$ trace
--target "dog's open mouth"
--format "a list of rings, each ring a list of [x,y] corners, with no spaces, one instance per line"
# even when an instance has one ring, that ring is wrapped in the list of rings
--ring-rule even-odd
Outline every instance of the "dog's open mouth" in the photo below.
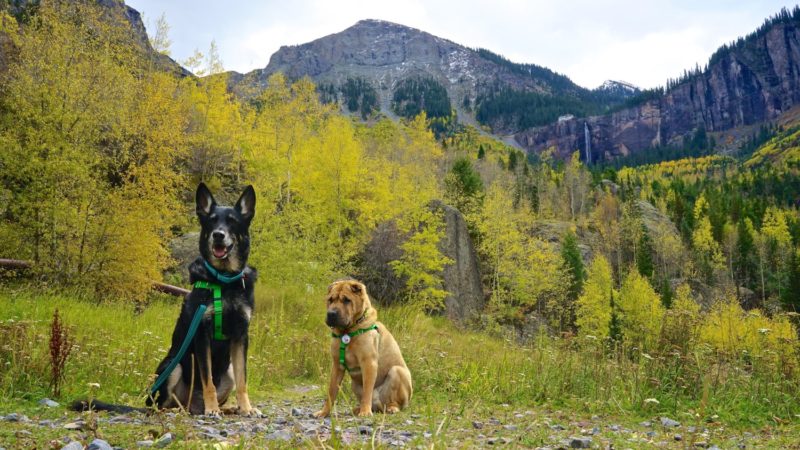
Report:
[[[215,258],[220,259],[224,259],[228,257],[230,252],[233,247],[233,243],[229,246],[225,246],[224,244],[214,244],[212,247],[212,253]]]

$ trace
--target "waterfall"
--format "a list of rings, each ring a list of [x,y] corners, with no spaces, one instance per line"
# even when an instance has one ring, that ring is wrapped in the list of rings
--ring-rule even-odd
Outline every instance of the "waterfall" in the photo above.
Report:
[[[585,145],[585,161],[588,167],[592,161],[591,156],[591,134],[589,129],[588,122],[584,122]]]

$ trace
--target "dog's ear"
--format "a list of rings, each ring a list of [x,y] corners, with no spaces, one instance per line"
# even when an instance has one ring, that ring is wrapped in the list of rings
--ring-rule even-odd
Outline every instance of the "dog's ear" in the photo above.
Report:
[[[365,289],[364,285],[358,282],[354,282],[350,284],[351,290],[352,292],[357,294],[361,294]]]
[[[240,213],[247,223],[251,221],[254,215],[256,202],[256,197],[254,189],[252,185],[248,185],[243,192],[235,205],[235,209]]]
[[[196,212],[199,217],[204,217],[208,216],[216,205],[216,201],[210,191],[205,184],[201,182],[198,186],[196,193]]]

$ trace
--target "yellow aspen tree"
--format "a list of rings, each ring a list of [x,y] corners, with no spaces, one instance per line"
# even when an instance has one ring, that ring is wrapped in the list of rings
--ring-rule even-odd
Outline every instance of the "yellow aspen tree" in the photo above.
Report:
[[[588,270],[588,277],[585,283],[583,293],[577,300],[576,323],[581,336],[593,336],[598,339],[604,339],[609,336],[612,311],[611,302],[611,296],[614,295],[613,280],[611,266],[603,255],[596,255]]]

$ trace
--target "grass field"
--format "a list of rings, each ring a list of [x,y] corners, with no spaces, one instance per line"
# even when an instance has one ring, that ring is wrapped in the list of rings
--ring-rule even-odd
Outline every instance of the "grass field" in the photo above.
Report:
[[[525,346],[483,333],[458,329],[441,317],[429,317],[407,306],[382,309],[380,318],[396,336],[413,375],[415,391],[410,409],[392,417],[352,418],[348,412],[354,400],[345,387],[334,420],[417,429],[413,444],[467,447],[483,443],[488,432],[473,423],[496,423],[498,431],[509,436],[508,444],[530,447],[552,445],[554,423],[565,423],[565,435],[599,423],[594,444],[615,444],[617,436],[602,437],[606,425],[613,423],[633,429],[643,422],[669,417],[720,441],[722,449],[731,438],[750,432],[754,439],[749,445],[784,449],[800,442],[800,386],[796,372],[789,376],[779,367],[759,367],[760,361],[725,361],[706,351],[698,350],[695,354],[623,355],[593,342],[542,336]],[[7,286],[0,288],[0,416],[15,412],[41,420],[78,416],[61,408],[46,409],[37,402],[50,396],[49,325],[56,308],[76,342],[67,365],[60,403],[92,395],[101,400],[140,406],[156,365],[166,352],[179,305],[177,298],[155,297],[139,313],[131,304],[100,304],[74,296]],[[256,312],[252,326],[248,373],[251,400],[269,409],[266,422],[297,404],[309,411],[321,406],[329,368],[322,288],[278,291],[258,287]],[[11,446],[47,448],[51,440],[65,437],[61,428],[38,430],[28,437],[23,424],[0,422],[0,443]],[[113,427],[103,424],[83,438],[98,434],[118,446],[132,446],[149,432],[134,425]],[[192,434],[184,423],[192,419],[178,413],[161,427],[183,437],[178,446],[193,448]],[[371,446],[375,443],[337,441],[336,432],[327,438],[303,443],[311,447]],[[620,445],[638,448],[628,437],[618,436]],[[237,444],[263,448],[257,439]],[[669,445],[686,446],[687,439]],[[649,440],[645,430],[641,431],[643,442]]]

